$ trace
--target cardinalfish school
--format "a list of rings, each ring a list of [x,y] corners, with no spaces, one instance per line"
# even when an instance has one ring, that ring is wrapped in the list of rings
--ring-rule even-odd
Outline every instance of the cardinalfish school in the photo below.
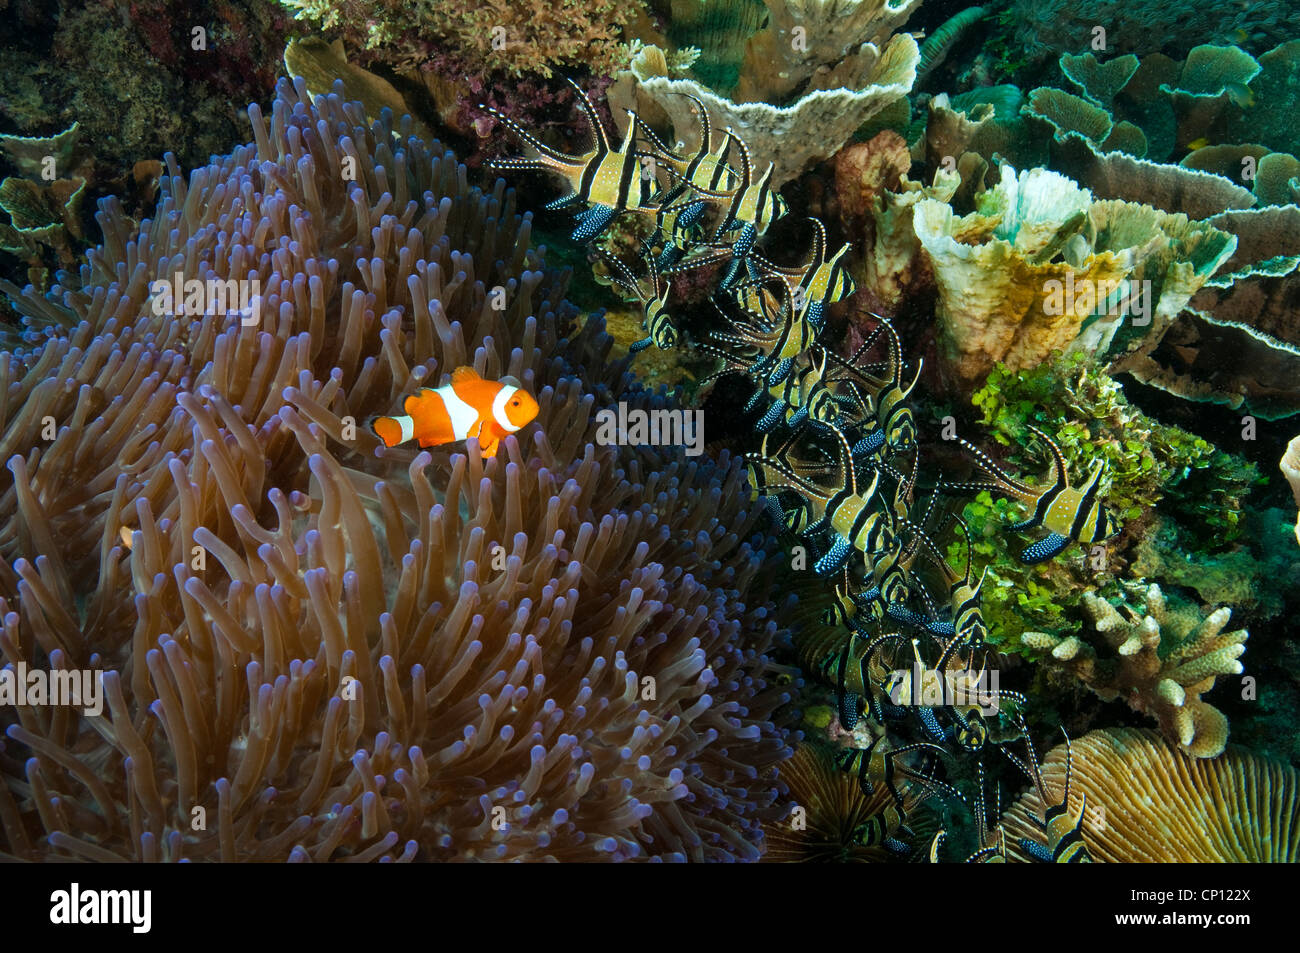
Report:
[[[808,555],[811,568],[834,596],[821,628],[798,646],[804,665],[834,689],[841,728],[856,734],[836,760],[868,796],[880,785],[892,795],[888,811],[863,823],[854,837],[910,853],[903,780],[953,810],[968,800],[946,777],[954,758],[984,759],[998,749],[1033,783],[1041,787],[1039,763],[1022,716],[1025,697],[1017,692],[986,689],[975,704],[960,700],[987,675],[980,572],[958,504],[962,493],[989,488],[1030,504],[1031,514],[1008,531],[1045,529],[1049,535],[1023,550],[1024,563],[1050,560],[1073,543],[1095,543],[1119,531],[1101,496],[1101,465],[1075,490],[1059,449],[1045,432],[1034,430],[1054,464],[1045,487],[1013,479],[972,443],[962,442],[986,480],[921,480],[918,424],[907,401],[923,370],[919,360],[910,369],[892,323],[877,315],[875,331],[849,356],[821,342],[829,313],[857,290],[842,261],[847,245],[829,255],[823,222],[808,218],[809,249],[802,264],[776,265],[762,242],[771,225],[786,214],[786,204],[770,185],[771,166],[756,171],[746,142],[731,128],[718,135],[703,102],[690,98],[700,126],[700,152],[690,156],[673,151],[631,111],[626,135],[616,151],[585,93],[570,81],[593,132],[593,149],[580,155],[561,154],[498,112],[502,125],[536,155],[497,161],[497,170],[559,172],[569,190],[550,206],[579,210],[572,240],[583,243],[642,312],[647,336],[629,349],[695,347],[718,362],[707,382],[725,377],[741,380],[753,391],[745,409],[758,414],[746,459],[753,496]],[[670,301],[672,279],[710,266],[722,266],[713,301],[728,327],[689,339],[674,317]],[[1042,841],[1026,848],[1052,860],[1088,860],[1077,817],[1052,807]],[[641,242],[638,263],[621,260],[607,240],[609,226],[622,214],[643,217],[650,237]],[[1014,754],[990,739],[1009,727],[1025,739],[1026,754]],[[648,192],[639,161],[652,156],[662,179]],[[944,553],[952,539],[963,543],[966,557],[959,572]],[[941,705],[895,704],[925,687],[924,697],[956,702]],[[903,670],[922,672],[935,685],[913,686]],[[980,859],[1005,859],[997,846],[983,845]],[[944,838],[941,830],[928,846],[934,854]],[[408,425],[384,422],[388,434]],[[994,733],[985,719],[1005,726]]]

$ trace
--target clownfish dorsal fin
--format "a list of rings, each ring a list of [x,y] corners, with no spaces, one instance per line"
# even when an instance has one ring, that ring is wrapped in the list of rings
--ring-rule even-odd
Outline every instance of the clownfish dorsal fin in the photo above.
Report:
[[[463,366],[455,369],[451,375],[451,382],[453,385],[476,380],[481,380],[480,376],[474,368],[469,366]]]
[[[431,388],[421,387],[413,394],[404,399],[403,406],[403,412],[409,416],[416,414],[424,400],[426,394],[431,392]]]

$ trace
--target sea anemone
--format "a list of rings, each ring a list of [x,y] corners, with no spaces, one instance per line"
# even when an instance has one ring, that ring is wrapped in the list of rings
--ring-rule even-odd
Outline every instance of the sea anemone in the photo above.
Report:
[[[687,461],[681,448],[596,446],[593,409],[620,401],[643,411],[670,408],[634,386],[597,320],[581,323],[564,298],[565,276],[546,270],[503,182],[488,192],[469,186],[465,168],[387,113],[372,123],[336,95],[310,99],[302,82],[282,82],[268,117],[249,107],[255,141],[181,179],[172,161],[155,217],[135,227],[110,200],[98,214],[105,243],[47,296],[2,285],[26,323],[22,346],[0,352],[0,452],[14,480],[0,497],[0,651],[10,667],[102,671],[103,713],[56,705],[0,708],[0,850],[21,858],[180,860],[757,859],[763,846],[762,824],[779,816],[776,764],[789,755],[771,646],[788,636],[768,594],[773,542],[748,500],[735,460]],[[381,450],[363,421],[463,364],[490,378],[513,374],[539,400],[539,416],[488,461],[472,449]],[[178,273],[187,280],[260,282],[248,303],[168,314],[162,287]]]

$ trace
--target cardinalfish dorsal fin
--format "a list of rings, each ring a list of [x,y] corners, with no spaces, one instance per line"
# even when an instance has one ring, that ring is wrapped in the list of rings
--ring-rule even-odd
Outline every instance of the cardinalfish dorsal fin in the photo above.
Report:
[[[647,123],[644,119],[634,112],[629,111],[632,121],[639,130],[644,138],[649,142],[656,153],[641,153],[655,159],[666,158],[670,161],[678,163],[685,163],[688,158],[669,148]]]
[[[1026,425],[1027,429],[1041,440],[1050,451],[1055,472],[1048,477],[1056,488],[1069,489],[1070,485],[1066,463],[1064,456],[1058,445],[1043,431],[1032,425]]]
[[[581,156],[572,156],[561,152],[547,145],[520,125],[516,120],[485,104],[480,104],[480,108],[490,113],[521,141],[539,153],[538,157],[528,158],[502,158],[490,160],[489,164],[491,168],[500,170],[521,169],[551,169],[563,172],[568,171],[580,170],[586,166],[589,158]]]
[[[578,83],[570,77],[566,77],[566,82],[575,90],[577,102],[591,124],[595,138],[597,148],[602,155],[612,150],[611,149],[606,132],[594,107],[586,93]]]
[[[808,220],[812,222],[814,226],[812,250],[808,267],[814,269],[823,262],[826,248],[826,236],[825,227],[819,219],[809,216]]]
[[[624,262],[604,249],[596,245],[596,254],[609,270],[611,280],[625,289],[636,297],[638,301],[644,302],[647,296],[639,281]]]

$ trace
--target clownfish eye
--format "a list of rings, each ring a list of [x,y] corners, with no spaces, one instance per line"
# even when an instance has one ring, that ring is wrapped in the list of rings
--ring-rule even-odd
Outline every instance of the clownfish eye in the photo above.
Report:
[[[520,399],[516,397],[511,402],[511,406],[516,407],[521,405]]]

